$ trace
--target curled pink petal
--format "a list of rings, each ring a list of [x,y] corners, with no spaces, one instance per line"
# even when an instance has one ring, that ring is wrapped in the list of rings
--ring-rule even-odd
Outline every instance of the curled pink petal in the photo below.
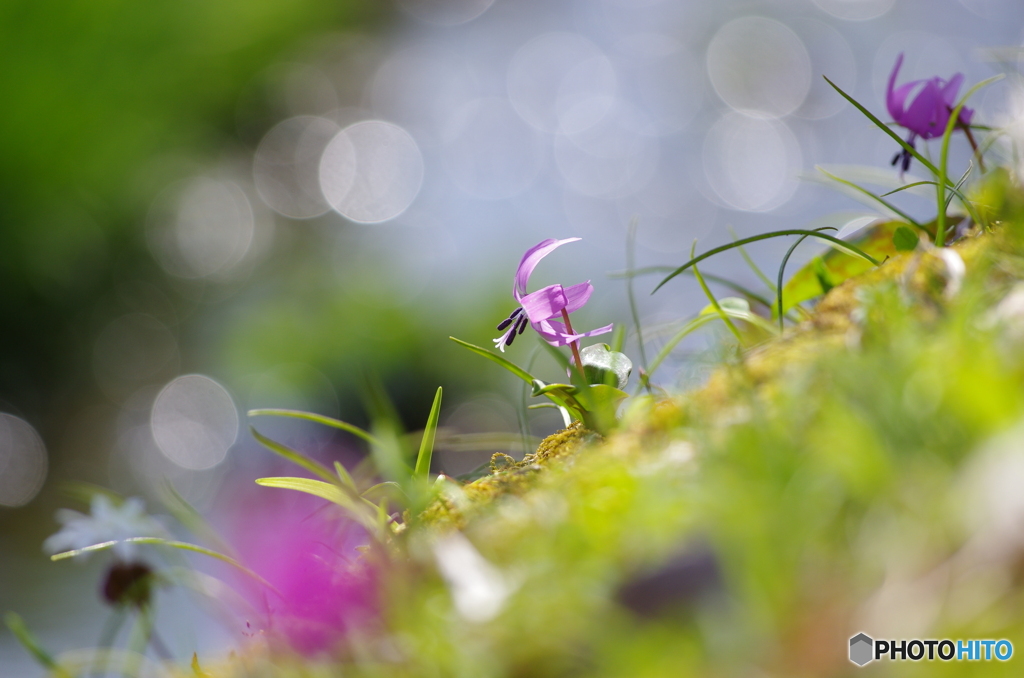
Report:
[[[613,331],[614,324],[608,324],[608,325],[585,332],[577,335],[579,337],[590,337],[597,336],[603,334]]]
[[[547,342],[553,346],[558,347],[567,345],[579,338],[577,335],[568,333],[563,323],[557,321],[547,320],[531,323],[534,330]]]
[[[946,105],[951,108],[955,106],[957,94],[964,78],[963,74],[957,72],[951,79],[942,89],[942,98]]]
[[[562,310],[567,308],[567,301],[566,294],[561,285],[555,284],[526,295],[519,300],[527,316],[531,322],[537,322],[559,316]]]
[[[515,275],[513,290],[514,297],[518,300],[525,294],[529,278],[533,271],[541,260],[556,248],[564,244],[580,240],[580,238],[569,238],[560,240],[548,239],[543,241],[526,251],[522,258]]]
[[[558,347],[567,345],[582,338],[595,336],[613,331],[614,324],[610,324],[600,328],[581,333],[568,333],[563,323],[551,320],[546,320],[531,325],[543,339],[552,345]]]
[[[944,102],[949,109],[955,108],[957,96],[964,77],[964,76],[958,72],[942,90],[942,97]],[[959,124],[964,125],[969,125],[974,113],[973,110],[964,106],[961,110],[958,119]]]
[[[564,293],[567,301],[566,306],[566,312],[571,313],[583,307],[589,299],[593,291],[593,287],[589,281],[564,288]]]
[[[895,82],[902,64],[905,54],[901,52],[898,56],[893,70],[890,75],[887,88],[887,107],[890,114],[895,121],[899,122],[903,112],[903,103],[909,91],[906,86],[901,87],[898,91],[903,93],[898,99],[894,96],[894,90]]]
[[[887,97],[888,108],[893,117],[894,121],[902,125],[902,121],[905,114],[905,102],[909,94],[919,85],[921,81],[914,81],[903,85],[898,88]]]

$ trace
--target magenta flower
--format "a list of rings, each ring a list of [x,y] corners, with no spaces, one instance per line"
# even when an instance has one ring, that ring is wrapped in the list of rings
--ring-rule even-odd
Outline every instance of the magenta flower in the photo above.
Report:
[[[530,248],[524,255],[516,271],[512,294],[520,306],[497,326],[497,330],[505,330],[504,334],[493,340],[501,351],[512,344],[515,337],[523,332],[528,324],[548,343],[557,347],[572,344],[582,338],[603,334],[612,331],[612,324],[586,332],[576,333],[572,328],[568,315],[584,306],[594,290],[589,281],[568,287],[557,284],[546,287],[531,293],[526,292],[528,280],[533,271],[542,259],[561,245],[580,240],[580,237],[560,240],[547,239]]]
[[[240,560],[274,586],[273,592],[255,585],[247,578],[234,575],[240,589],[258,616],[248,619],[251,631],[268,640],[273,647],[310,655],[332,651],[352,632],[364,634],[372,632],[378,615],[378,572],[357,548],[368,539],[363,531],[313,498],[276,491],[260,494],[260,503],[248,502],[233,531],[232,539]]]
[[[964,77],[961,73],[955,74],[948,82],[938,77],[927,80],[918,80],[906,83],[895,89],[896,79],[902,64],[904,55],[900,52],[889,79],[886,100],[887,108],[894,121],[910,131],[907,143],[913,147],[918,136],[926,140],[943,135]],[[895,165],[902,160],[902,171],[908,171],[912,156],[908,150],[904,149],[893,158],[892,164]],[[958,125],[965,129],[970,123],[973,113],[972,109],[963,107],[958,117]],[[908,106],[907,100],[915,89],[919,90]]]

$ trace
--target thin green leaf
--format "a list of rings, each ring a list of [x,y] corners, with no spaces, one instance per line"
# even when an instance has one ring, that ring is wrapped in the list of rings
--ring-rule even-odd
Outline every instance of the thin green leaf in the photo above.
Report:
[[[453,341],[475,353],[484,357],[496,363],[514,374],[521,379],[528,383],[532,383],[534,378],[531,374],[501,356],[485,349],[453,337],[448,337]]]
[[[372,434],[352,424],[319,414],[287,409],[255,409],[248,412],[248,416],[281,416],[306,420],[322,424],[348,432],[361,438],[371,444],[377,443]]]
[[[325,466],[282,444],[265,437],[257,431],[254,427],[250,426],[250,431],[254,438],[263,445],[280,456],[313,473],[333,484],[337,485],[337,477]]]
[[[384,428],[390,428],[398,432],[403,431],[401,419],[379,375],[373,369],[364,369],[361,374],[360,382],[360,394],[371,421],[371,429]]]
[[[777,310],[779,322],[779,329],[781,333],[784,329],[784,325],[785,315],[783,311],[784,307],[783,300],[783,292],[784,286],[783,281],[785,268],[790,258],[796,249],[808,236],[806,235],[799,238],[787,251],[781,262],[778,273],[777,282]],[[837,230],[831,227],[823,227],[815,230],[817,231],[832,230]]]
[[[92,500],[95,495],[102,495],[107,497],[114,506],[120,506],[124,501],[124,497],[108,489],[95,484],[83,481],[65,481],[59,484],[60,491],[67,496],[90,506]]]
[[[339,480],[343,486],[355,493],[359,492],[353,478],[345,468],[339,461],[334,461],[334,467]]]
[[[976,223],[983,225],[980,214],[977,213],[973,205],[962,191],[961,188],[970,170],[973,165],[971,165],[966,173],[956,185],[947,187],[952,196],[959,198],[972,219]],[[938,182],[932,181],[919,181],[893,190],[881,195],[886,196],[911,188],[924,185],[938,186]],[[946,204],[947,210],[950,200],[947,200]]]
[[[377,506],[363,497],[350,495],[346,490],[334,484],[306,478],[290,477],[269,477],[257,479],[255,482],[261,486],[292,490],[306,493],[331,502],[346,510],[348,514],[365,527],[373,529],[374,525],[365,512],[367,508],[375,511]]]
[[[256,573],[243,565],[232,557],[201,546],[189,543],[155,537],[134,537],[121,540],[108,541],[81,548],[52,555],[50,560],[55,561],[67,559],[82,554],[108,549],[119,543],[128,543],[164,546],[197,553],[214,558],[235,567],[263,585],[277,592],[276,588]]]
[[[625,328],[623,324],[619,323],[616,326],[613,332],[612,338],[610,342],[611,350],[618,352],[622,352],[625,340]]]
[[[531,383],[533,397],[543,395],[553,402],[556,406],[570,410],[582,419],[585,409],[575,397],[579,389],[577,386],[562,383],[548,384],[538,379],[534,379]]]
[[[973,168],[973,162],[969,162],[967,169],[958,181],[955,187],[949,188],[950,194],[946,201],[945,205],[947,211],[954,197],[961,197],[964,206],[974,219],[974,212],[969,201],[964,198],[961,190]]]
[[[5,616],[5,621],[7,626],[18,641],[33,657],[37,662],[55,675],[61,678],[71,678],[70,674],[57,663],[50,654],[45,651],[37,641],[21,617],[13,612],[8,612]]]
[[[687,322],[662,348],[652,361],[646,375],[646,379],[650,379],[662,363],[670,354],[679,342],[691,333],[706,324],[716,319],[718,316],[701,315]]]
[[[385,490],[391,490],[396,491],[400,494],[404,495],[404,491],[399,483],[392,481],[385,481],[371,486],[362,493],[362,497],[369,499],[371,495],[381,494],[386,496]]]
[[[719,300],[719,305],[722,311],[731,318],[741,320],[757,327],[773,335],[779,332],[770,321],[754,313],[750,309],[749,302],[745,299],[733,297],[727,297]],[[701,311],[701,315],[710,315],[717,318],[719,313],[710,305]]]
[[[702,272],[705,280],[719,284],[747,297],[756,302],[761,304],[767,308],[771,308],[772,304],[767,298],[753,291],[747,287],[722,276],[710,273]],[[670,273],[677,268],[673,266],[651,266],[633,270],[619,271],[609,274],[609,279],[618,279],[636,277],[645,275]],[[685,272],[692,276],[692,271]]]
[[[221,552],[227,552],[231,550],[229,546],[199,512],[180,494],[169,480],[165,479],[161,485],[161,497],[165,506],[179,522],[183,524],[192,534],[212,544]]]
[[[882,194],[878,197],[884,197],[913,188],[924,185],[936,185],[936,182],[927,180],[914,182],[897,188]]]
[[[698,267],[694,263],[693,268],[694,275],[702,290],[712,306],[742,347],[743,339],[738,329],[732,322],[728,315],[722,309],[717,300],[711,292],[699,271]],[[692,244],[690,254],[692,259],[695,252],[697,242],[695,238]]]
[[[938,212],[935,239],[935,245],[941,247],[945,245],[946,231],[946,210],[945,189],[948,181],[947,170],[949,147],[952,133],[956,126],[961,112],[968,99],[978,90],[1003,78],[1003,74],[999,74],[976,84],[968,90],[951,112],[943,135],[938,176],[937,199]]]
[[[766,286],[770,291],[774,291],[774,286],[772,282],[749,255],[744,247],[741,245],[737,247],[745,262],[754,273]],[[732,226],[728,226],[728,230],[733,240],[735,241],[739,238]],[[709,275],[707,279],[711,279]]]
[[[714,255],[742,245],[771,238],[792,235],[808,235],[826,240],[837,245],[841,248],[868,261],[873,265],[877,266],[881,263],[856,247],[837,238],[826,234],[800,229],[786,229],[753,236],[714,248],[692,259],[683,265],[677,268],[657,285],[651,294],[655,293],[668,282],[698,263]]]
[[[877,126],[884,131],[913,156],[938,177],[939,171],[937,167],[922,155],[912,146],[897,134],[887,125],[880,120],[858,102],[825,76],[822,77],[842,96],[853,105],[870,120]]]
[[[561,383],[546,383],[540,380],[535,380],[532,395],[535,396],[546,395],[553,392],[561,392],[567,395],[575,395],[579,390],[577,386]]]
[[[429,475],[431,461],[439,418],[442,395],[442,388],[438,387],[424,430],[413,473],[414,477],[426,479]]]
[[[375,468],[386,479],[398,482],[405,486],[412,476],[413,471],[407,463],[412,457],[409,447],[405,442],[404,438],[396,428],[397,424],[388,420],[384,420],[375,425],[374,432],[380,443],[371,447],[371,454]]]
[[[642,329],[638,309],[635,298],[633,286],[633,277],[629,276],[627,280],[627,297],[637,337],[642,368],[646,369],[647,361]],[[627,236],[626,251],[626,262],[627,270],[633,270],[635,263],[635,239],[639,220],[635,218],[631,221]]]
[[[924,230],[922,225],[905,212],[901,210],[888,201],[850,181],[841,178],[829,172],[820,166],[816,166],[817,170],[831,179],[856,191],[876,201],[885,207],[893,213],[919,229]]]

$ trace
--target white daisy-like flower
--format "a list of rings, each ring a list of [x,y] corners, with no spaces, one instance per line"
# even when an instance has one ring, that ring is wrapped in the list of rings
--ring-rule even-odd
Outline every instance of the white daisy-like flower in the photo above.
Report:
[[[117,559],[127,562],[133,559],[137,545],[123,540],[135,537],[164,536],[164,529],[155,519],[145,513],[142,499],[137,497],[127,499],[118,506],[108,496],[97,494],[92,497],[90,514],[86,515],[74,510],[62,509],[56,513],[56,519],[63,525],[60,530],[45,540],[43,549],[52,554],[88,547],[97,544],[113,541],[118,542],[112,547]]]

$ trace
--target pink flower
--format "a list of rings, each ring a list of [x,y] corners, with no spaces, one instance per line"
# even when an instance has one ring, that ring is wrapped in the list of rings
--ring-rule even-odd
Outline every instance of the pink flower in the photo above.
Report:
[[[565,346],[585,337],[595,336],[612,331],[612,324],[586,332],[576,333],[567,328],[567,324],[553,319],[560,318],[567,320],[568,314],[582,308],[590,298],[594,288],[589,281],[568,287],[554,284],[532,293],[527,293],[527,285],[532,272],[543,258],[562,245],[580,240],[580,237],[560,240],[547,239],[530,248],[523,256],[515,274],[512,294],[520,306],[496,327],[506,332],[492,341],[503,352],[506,346],[511,345],[515,337],[523,332],[528,324],[546,341],[553,346]]]
[[[251,626],[270,640],[271,644],[307,655],[333,650],[352,628],[364,630],[377,618],[377,578],[370,564],[356,547],[366,543],[366,534],[316,498],[279,491],[260,492],[260,501],[246,506],[233,538],[240,561],[273,585],[276,591],[256,586],[249,579],[241,583],[245,596],[260,615]]]
[[[918,136],[926,140],[943,135],[956,102],[956,98],[964,77],[960,72],[956,74],[947,82],[937,76],[928,80],[918,80],[906,83],[896,89],[895,82],[902,64],[904,55],[900,52],[888,82],[886,101],[887,108],[894,121],[911,132],[907,141],[912,147]],[[905,149],[893,157],[893,166],[902,159],[902,170],[908,171],[912,155]],[[958,125],[965,127],[969,126],[974,110],[963,107],[958,117]],[[920,84],[924,83],[908,106],[907,100],[910,95]]]

